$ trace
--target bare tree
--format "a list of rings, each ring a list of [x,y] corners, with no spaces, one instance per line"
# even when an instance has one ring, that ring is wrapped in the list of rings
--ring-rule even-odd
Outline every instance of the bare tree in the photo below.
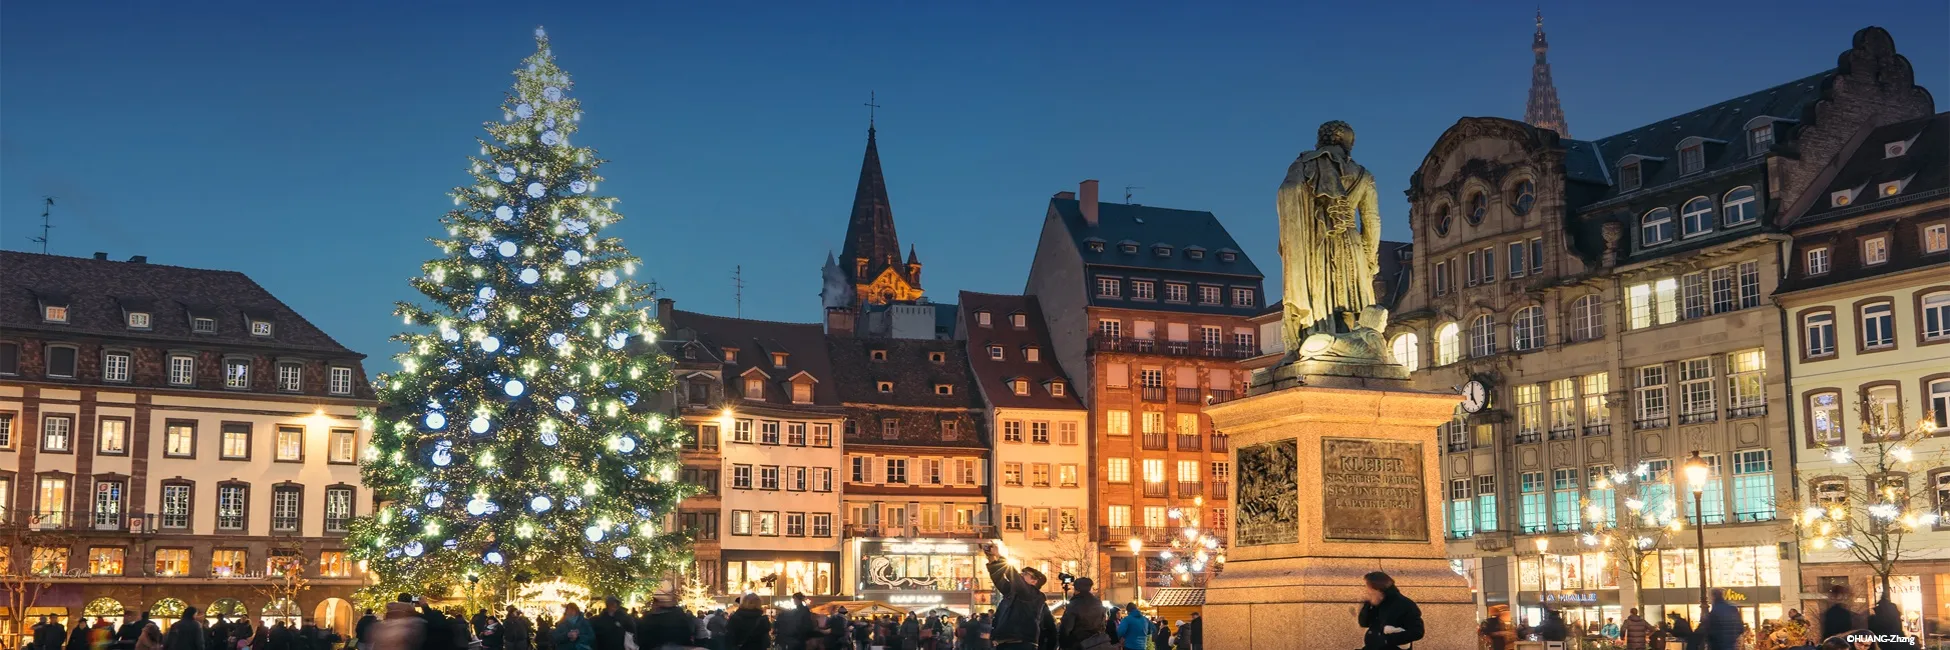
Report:
[[[5,607],[14,619],[14,634],[25,634],[32,621],[28,620],[28,613],[51,587],[55,577],[68,574],[71,550],[77,546],[78,537],[70,530],[72,513],[38,513],[30,510],[0,511],[0,565],[0,589],[4,589],[4,600],[0,600],[0,607]]]
[[[1585,516],[1584,533],[1579,537],[1585,546],[1600,551],[1617,569],[1632,580],[1636,602],[1644,603],[1643,590],[1649,561],[1657,559],[1661,550],[1668,547],[1671,535],[1679,530],[1681,525],[1671,498],[1671,484],[1650,482],[1645,468],[1631,473],[1619,473],[1600,478],[1596,488],[1616,490],[1615,496],[1624,504],[1624,512],[1615,512],[1616,504],[1597,504],[1587,497],[1580,500]],[[1647,485],[1665,485],[1669,488],[1663,499],[1654,504],[1647,499],[1662,499],[1658,493],[1647,494]]]
[[[257,592],[273,604],[290,608],[286,610],[265,613],[280,617],[294,616],[302,618],[303,612],[297,608],[298,596],[311,587],[308,572],[311,563],[295,536],[287,540],[289,545],[273,551],[268,561],[265,582],[257,587]]]
[[[1098,546],[1088,535],[1080,531],[1073,531],[1059,534],[1052,539],[1044,556],[1036,559],[1048,561],[1051,567],[1061,572],[1069,574],[1076,578],[1091,578],[1095,583],[1099,551]]]
[[[1792,521],[1805,551],[1838,552],[1866,567],[1876,576],[1885,598],[1890,594],[1890,577],[1899,562],[1915,551],[1905,546],[1906,534],[1936,526],[1939,516],[1929,505],[1929,500],[1915,493],[1912,470],[1942,467],[1947,453],[1941,448],[1931,453],[1917,449],[1935,430],[1932,412],[1914,424],[1906,424],[1900,406],[1870,400],[1860,413],[1862,443],[1856,446],[1836,445],[1827,448],[1828,458],[1834,463],[1835,477],[1816,478]]]

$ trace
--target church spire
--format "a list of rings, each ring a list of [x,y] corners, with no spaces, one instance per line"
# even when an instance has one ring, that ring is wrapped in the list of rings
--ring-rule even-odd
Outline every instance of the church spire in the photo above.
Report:
[[[911,250],[908,264],[903,262],[877,145],[877,131],[871,125],[845,238],[839,260],[840,270],[854,286],[854,302],[875,304],[918,299],[921,295],[917,260]]]
[[[1548,47],[1540,7],[1536,15],[1536,29],[1533,40],[1533,50],[1535,57],[1532,74],[1532,81],[1524,120],[1532,126],[1554,130],[1562,137],[1569,138],[1568,127],[1552,79],[1550,67],[1546,59]]]

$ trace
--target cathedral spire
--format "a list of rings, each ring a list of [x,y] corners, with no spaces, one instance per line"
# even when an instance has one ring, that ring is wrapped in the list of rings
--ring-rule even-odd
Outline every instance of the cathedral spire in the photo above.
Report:
[[[1548,47],[1540,7],[1536,15],[1536,29],[1533,40],[1533,50],[1535,57],[1525,119],[1530,125],[1556,131],[1561,137],[1570,138],[1568,127],[1552,79],[1550,67],[1546,58]]]
[[[902,260],[892,212],[877,146],[877,131],[870,125],[867,143],[845,238],[838,261],[847,278],[860,288],[860,300],[871,302],[912,299],[920,295],[919,283]],[[884,288],[868,291],[866,286],[872,284],[891,268],[901,288],[889,291]]]

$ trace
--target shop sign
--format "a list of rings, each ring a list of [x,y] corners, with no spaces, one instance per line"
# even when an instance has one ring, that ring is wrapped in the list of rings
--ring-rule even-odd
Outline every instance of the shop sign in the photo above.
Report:
[[[889,595],[885,600],[891,605],[930,605],[943,603],[947,599],[941,594],[909,593]]]
[[[1596,604],[1599,600],[1597,592],[1587,591],[1561,591],[1557,592],[1545,592],[1544,597],[1545,602],[1557,604],[1584,605]]]

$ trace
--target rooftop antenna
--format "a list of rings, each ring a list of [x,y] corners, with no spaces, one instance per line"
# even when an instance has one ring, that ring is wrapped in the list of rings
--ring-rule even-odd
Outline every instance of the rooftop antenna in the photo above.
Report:
[[[1125,186],[1124,201],[1126,204],[1130,204],[1134,194],[1133,190],[1140,189],[1145,189],[1141,186]]]
[[[51,208],[54,204],[56,197],[48,196],[44,196],[43,225],[42,234],[38,237],[31,237],[30,241],[41,244],[42,254],[47,254],[48,250],[49,234],[52,227],[51,222]]]
[[[734,297],[737,317],[742,318],[742,290],[745,285],[742,279],[742,265],[737,265],[734,269],[734,273],[732,277],[734,288]]]

